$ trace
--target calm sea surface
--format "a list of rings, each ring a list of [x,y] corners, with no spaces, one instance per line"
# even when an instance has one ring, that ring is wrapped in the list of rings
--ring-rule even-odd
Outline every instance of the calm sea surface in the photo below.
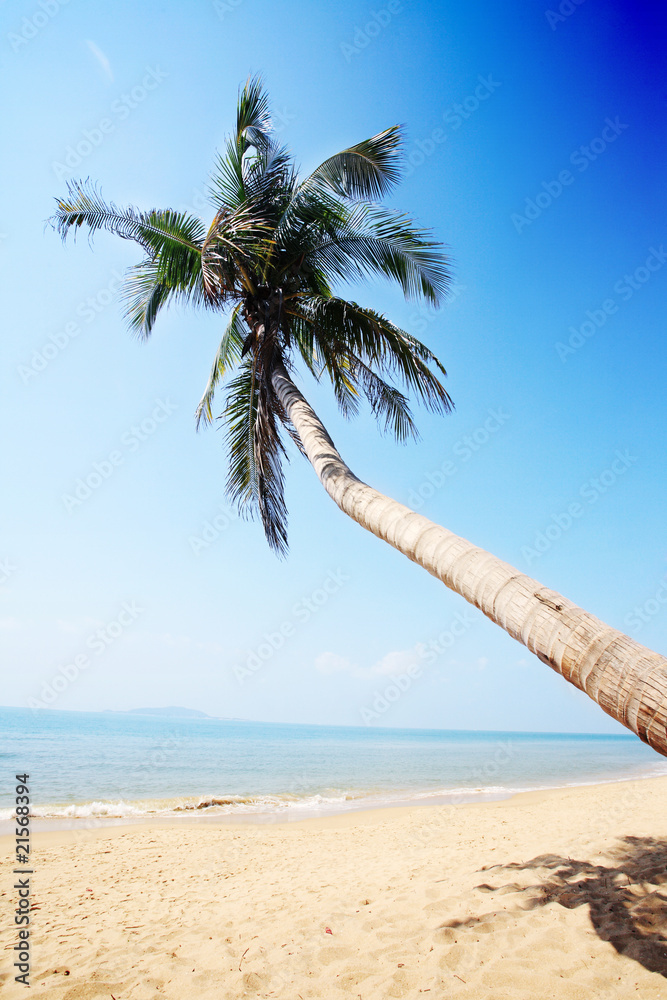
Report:
[[[392,729],[267,724],[254,722],[156,717],[123,714],[0,709],[0,820],[10,820],[15,773],[29,772],[35,816],[80,820],[108,817],[221,815],[291,819],[341,810],[408,802],[469,801],[475,798],[502,798],[517,791],[654,776],[667,773],[667,761],[631,735],[607,736]]]

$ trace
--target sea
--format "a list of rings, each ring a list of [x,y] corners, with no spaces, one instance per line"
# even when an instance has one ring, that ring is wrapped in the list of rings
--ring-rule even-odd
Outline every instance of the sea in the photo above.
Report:
[[[113,824],[149,818],[207,818],[234,821],[289,821],[345,811],[410,804],[456,803],[505,798],[524,791],[652,777],[667,774],[667,760],[630,734],[612,735],[469,731],[282,724],[195,717],[0,708],[0,832],[10,832],[17,774],[28,774],[32,816],[44,827]]]

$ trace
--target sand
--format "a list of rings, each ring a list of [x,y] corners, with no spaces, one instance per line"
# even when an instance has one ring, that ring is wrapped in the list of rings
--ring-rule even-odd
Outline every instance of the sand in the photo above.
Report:
[[[76,1000],[100,997],[130,1000],[164,996],[175,1000],[271,997],[298,1000],[413,998],[548,1000],[667,998],[667,777],[648,780],[523,794],[499,803],[378,810],[280,825],[242,825],[202,822],[148,824],[72,832],[36,833],[33,884],[31,996]],[[12,866],[4,860],[2,876],[3,994],[8,998],[27,996],[25,987],[14,982],[10,954],[16,939]],[[2,859],[10,858],[14,842],[2,837]]]

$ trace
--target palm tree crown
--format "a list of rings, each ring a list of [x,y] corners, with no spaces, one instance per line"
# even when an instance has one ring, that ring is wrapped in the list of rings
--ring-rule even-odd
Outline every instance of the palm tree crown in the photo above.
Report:
[[[228,312],[228,320],[197,415],[197,424],[213,422],[214,395],[228,376],[220,419],[225,424],[229,454],[228,494],[243,515],[259,512],[269,544],[281,555],[287,551],[287,525],[282,460],[286,455],[281,432],[285,429],[300,448],[302,443],[272,383],[276,372],[292,370],[298,357],[317,380],[328,375],[343,414],[355,415],[362,394],[379,422],[399,440],[418,436],[406,393],[412,391],[430,409],[444,414],[452,403],[437,374],[447,373],[427,346],[374,311],[333,295],[334,282],[379,274],[398,282],[406,296],[437,305],[446,293],[449,277],[447,259],[438,244],[406,217],[376,203],[399,179],[401,133],[397,126],[332,156],[301,181],[288,151],[273,139],[267,95],[257,77],[248,81],[239,96],[235,131],[216,161],[208,192],[216,213],[209,227],[188,212],[120,208],[106,201],[91,182],[71,182],[51,221],[62,237],[84,225],[92,235],[100,228],[141,244],[145,258],[128,271],[123,296],[130,329],[144,339],[150,335],[159,310],[174,299]]]

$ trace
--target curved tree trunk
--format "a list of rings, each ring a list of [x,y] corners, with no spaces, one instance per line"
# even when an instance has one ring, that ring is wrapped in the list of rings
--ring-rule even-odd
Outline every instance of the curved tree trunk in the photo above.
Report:
[[[359,524],[403,553],[476,607],[546,663],[599,704],[602,709],[659,752],[667,757],[667,659],[600,621],[565,598],[487,552],[361,482],[345,464],[324,427],[282,365],[273,374],[272,385],[298,433],[307,456],[327,492],[338,506]]]

